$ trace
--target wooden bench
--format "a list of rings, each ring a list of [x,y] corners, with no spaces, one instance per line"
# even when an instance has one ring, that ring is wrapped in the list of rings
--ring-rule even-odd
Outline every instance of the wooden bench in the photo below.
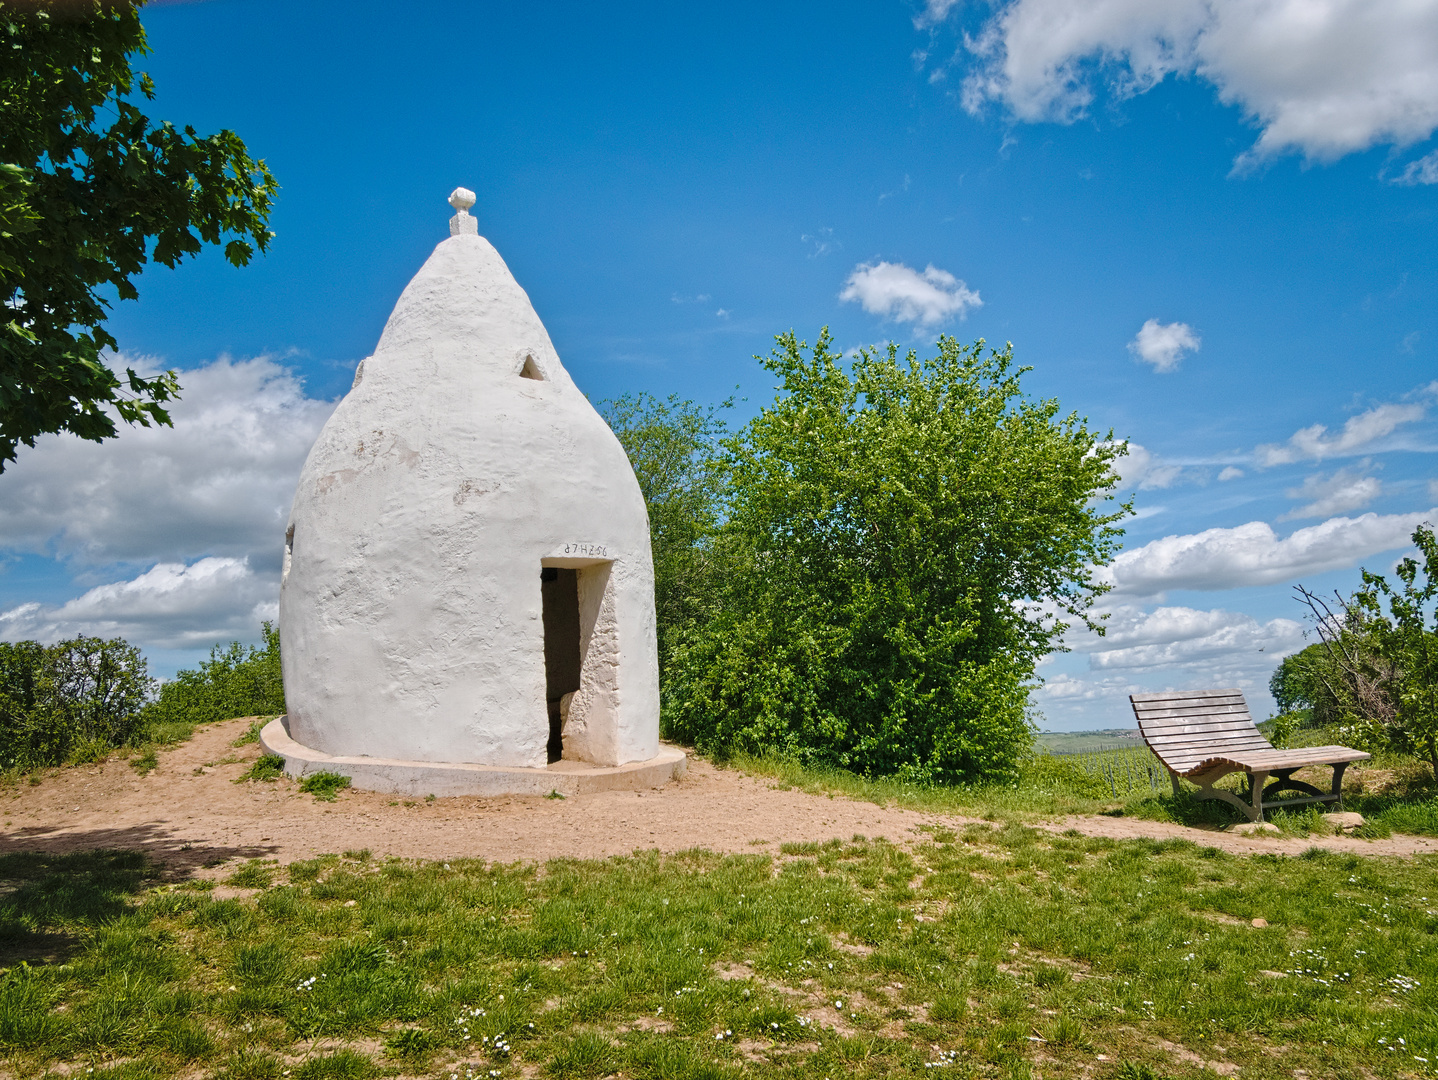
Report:
[[[1198,785],[1197,799],[1220,799],[1240,808],[1252,822],[1262,821],[1265,809],[1320,803],[1341,803],[1341,781],[1348,763],[1370,759],[1367,753],[1336,745],[1288,750],[1276,750],[1254,724],[1241,691],[1234,689],[1134,694],[1130,698],[1143,740],[1169,771],[1175,794],[1181,794],[1180,777]],[[1333,769],[1331,790],[1327,792],[1291,777],[1300,767],[1328,765]],[[1244,797],[1212,785],[1234,771],[1246,773],[1250,780]],[[1281,791],[1299,792],[1302,797],[1274,800],[1270,797]]]

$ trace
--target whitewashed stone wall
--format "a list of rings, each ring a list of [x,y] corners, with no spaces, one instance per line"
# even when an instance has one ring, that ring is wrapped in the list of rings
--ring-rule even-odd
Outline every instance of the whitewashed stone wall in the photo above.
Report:
[[[542,565],[577,568],[581,620],[581,685],[569,703],[564,755],[608,766],[649,759],[658,753],[658,682],[651,554],[644,501],[623,449],[562,366],[545,328],[496,250],[475,232],[462,202],[451,231],[403,292],[372,356],[365,360],[304,464],[287,533],[279,619],[290,735],[299,743],[327,753],[426,761],[538,767],[545,765],[548,738],[540,574]]]

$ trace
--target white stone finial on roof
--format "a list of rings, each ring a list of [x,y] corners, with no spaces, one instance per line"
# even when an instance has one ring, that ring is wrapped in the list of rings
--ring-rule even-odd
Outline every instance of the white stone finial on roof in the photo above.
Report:
[[[457,213],[449,221],[451,236],[467,235],[477,235],[477,220],[468,214],[469,207],[473,206],[476,200],[475,193],[460,186],[453,191],[448,200]]]

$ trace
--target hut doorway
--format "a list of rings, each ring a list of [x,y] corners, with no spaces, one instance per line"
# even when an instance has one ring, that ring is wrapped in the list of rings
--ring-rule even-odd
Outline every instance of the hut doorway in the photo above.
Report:
[[[563,757],[563,724],[562,705],[566,696],[579,690],[581,678],[580,616],[578,590],[578,573],[574,568],[543,567],[541,573],[542,607],[546,693],[549,728],[546,759],[552,764]]]

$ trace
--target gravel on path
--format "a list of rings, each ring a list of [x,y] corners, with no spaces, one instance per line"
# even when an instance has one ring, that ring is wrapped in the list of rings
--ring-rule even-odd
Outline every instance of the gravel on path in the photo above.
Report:
[[[346,790],[331,804],[300,793],[293,781],[234,783],[260,753],[258,746],[231,747],[251,722],[248,718],[208,725],[188,741],[158,752],[159,766],[142,778],[124,759],[48,771],[40,780],[0,792],[0,853],[108,848],[143,849],[178,873],[250,858],[293,860],[366,849],[374,856],[423,859],[476,858],[503,863],[557,858],[602,858],[653,849],[669,852],[699,848],[717,852],[777,852],[780,843],[869,837],[907,844],[921,840],[934,828],[961,828],[979,819],[886,806],[835,796],[783,789],[774,782],[692,758],[685,780],[645,792],[606,792],[563,799],[527,797],[418,799]],[[1238,853],[1298,853],[1315,846],[1379,857],[1438,852],[1431,838],[1396,836],[1390,839],[1253,837],[1128,818],[1073,816],[1042,823],[1040,828],[1116,838],[1184,838]]]

